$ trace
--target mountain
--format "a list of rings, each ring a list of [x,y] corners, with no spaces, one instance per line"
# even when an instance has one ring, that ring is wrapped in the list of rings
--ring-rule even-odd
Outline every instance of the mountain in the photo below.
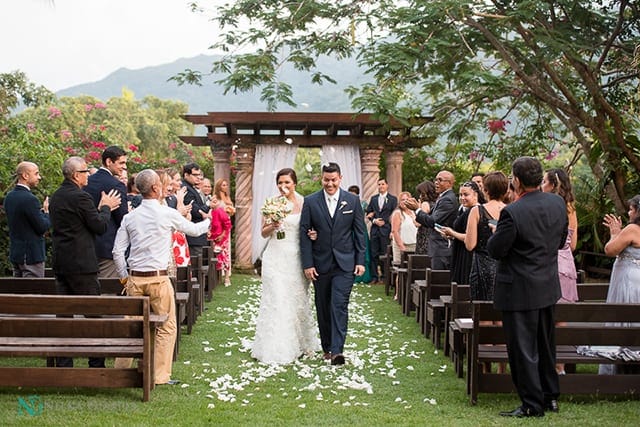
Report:
[[[213,82],[221,77],[209,76],[203,80],[203,86],[191,85],[179,86],[176,82],[167,80],[172,76],[187,69],[196,70],[205,73],[219,56],[200,55],[192,58],[183,58],[171,63],[134,70],[123,68],[116,70],[101,81],[74,86],[57,92],[58,97],[69,96],[90,95],[105,101],[112,97],[121,96],[123,86],[132,91],[138,100],[150,94],[162,99],[180,100],[189,104],[189,114],[204,114],[210,111],[266,111],[266,104],[260,101],[259,90],[246,93],[223,95],[223,87]],[[358,67],[354,58],[340,61],[324,57],[318,61],[319,69],[335,78],[338,84],[325,83],[321,86],[310,83],[310,74],[297,71],[288,65],[282,69],[282,80],[291,85],[298,108],[280,105],[277,111],[351,112],[350,100],[343,90],[348,86],[361,84],[366,81],[370,81]]]

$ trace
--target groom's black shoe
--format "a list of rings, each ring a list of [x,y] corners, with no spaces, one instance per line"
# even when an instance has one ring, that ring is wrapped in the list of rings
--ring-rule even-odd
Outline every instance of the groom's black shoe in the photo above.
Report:
[[[341,354],[335,354],[337,355],[332,355],[331,360],[331,365],[339,366],[340,365],[344,365],[345,363],[345,359],[343,355]]]
[[[332,357],[331,353],[329,352],[324,352],[323,357],[324,360],[330,360]]]

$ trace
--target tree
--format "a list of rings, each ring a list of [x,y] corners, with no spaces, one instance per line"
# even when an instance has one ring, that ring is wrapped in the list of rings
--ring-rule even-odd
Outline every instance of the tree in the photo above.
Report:
[[[51,102],[55,98],[54,94],[43,86],[39,86],[29,81],[25,73],[19,71],[15,71],[10,73],[0,73],[0,123],[8,117],[11,112],[22,103],[25,107],[34,106],[45,105]]]
[[[323,85],[333,81],[331,75],[316,67],[317,59],[324,54],[342,58],[354,55],[375,81],[349,89],[354,109],[373,112],[383,121],[391,117],[407,120],[416,115],[432,115],[436,119],[427,131],[447,141],[447,151],[477,162],[490,159],[505,167],[515,156],[525,154],[553,157],[560,147],[577,150],[574,161],[583,153],[591,171],[621,214],[625,209],[626,192],[640,184],[640,143],[638,136],[640,125],[637,112],[640,54],[640,12],[638,3],[627,0],[487,0],[396,1],[351,0],[238,0],[219,9],[215,18],[221,29],[221,39],[213,46],[229,54],[213,64],[212,71],[226,73],[222,83],[227,91],[247,91],[259,86],[269,109],[275,109],[279,103],[294,104],[290,86],[279,79],[278,69],[287,62],[310,74],[310,82]],[[203,74],[188,69],[174,78],[183,83],[198,83]],[[192,3],[193,10],[203,10],[197,2]],[[252,46],[254,52],[236,54]]]

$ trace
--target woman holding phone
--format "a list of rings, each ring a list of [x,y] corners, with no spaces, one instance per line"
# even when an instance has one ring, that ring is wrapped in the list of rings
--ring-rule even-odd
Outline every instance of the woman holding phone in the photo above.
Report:
[[[509,181],[503,172],[489,172],[483,178],[483,190],[488,201],[472,208],[469,214],[464,242],[467,250],[473,251],[473,255],[469,279],[471,300],[479,300],[492,301],[497,261],[490,257],[486,248],[487,242],[493,231],[490,227],[490,223],[498,219],[501,211],[505,206],[503,200],[508,189]]]

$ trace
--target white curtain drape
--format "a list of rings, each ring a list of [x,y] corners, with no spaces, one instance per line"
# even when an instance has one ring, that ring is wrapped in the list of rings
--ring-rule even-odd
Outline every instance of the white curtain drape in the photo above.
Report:
[[[293,168],[297,152],[297,146],[293,145],[279,144],[275,145],[257,145],[255,155],[254,169],[252,181],[252,210],[253,214],[252,223],[252,263],[258,258],[267,240],[261,237],[261,227],[262,221],[260,210],[266,198],[279,194],[277,188],[275,181],[275,176],[280,169],[287,167]]]
[[[362,187],[361,166],[359,146],[355,145],[326,145],[322,146],[321,162],[324,164],[330,162],[335,162],[340,166],[342,175],[341,187],[346,191],[350,185],[357,185],[362,193]]]

